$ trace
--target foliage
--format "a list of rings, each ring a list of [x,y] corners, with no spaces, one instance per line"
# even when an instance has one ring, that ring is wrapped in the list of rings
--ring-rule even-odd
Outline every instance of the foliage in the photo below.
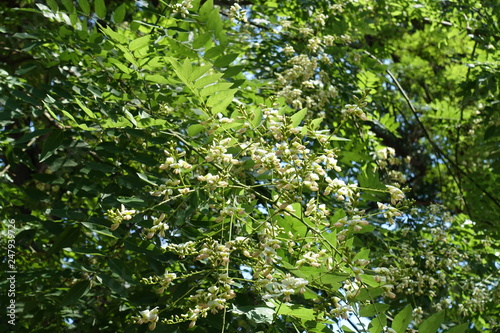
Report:
[[[0,45],[7,55],[0,57],[1,163],[1,215],[7,221],[16,220],[16,330],[34,332],[47,330],[112,331],[283,332],[456,332],[492,330],[499,327],[499,201],[496,196],[499,170],[498,55],[498,6],[495,2],[373,1],[258,1],[235,3],[206,1],[136,2],[48,0],[44,2],[14,1],[0,5],[4,20]]]

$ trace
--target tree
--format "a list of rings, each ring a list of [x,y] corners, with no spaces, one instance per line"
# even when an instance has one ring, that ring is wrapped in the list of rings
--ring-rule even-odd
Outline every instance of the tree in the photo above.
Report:
[[[176,1],[166,2],[52,1],[14,1],[2,3],[1,74],[2,153],[1,212],[3,220],[7,270],[14,278],[15,296],[8,293],[5,304],[15,301],[15,318],[6,317],[5,330],[36,331],[52,330],[155,331],[378,332],[456,332],[492,330],[499,328],[499,277],[498,116],[498,6],[495,2],[371,1],[254,1],[250,2]],[[1,282],[3,290],[12,290],[13,279]]]

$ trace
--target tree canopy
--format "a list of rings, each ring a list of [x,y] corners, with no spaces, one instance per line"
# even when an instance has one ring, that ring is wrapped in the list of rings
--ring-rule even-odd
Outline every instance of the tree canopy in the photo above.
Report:
[[[493,332],[500,329],[500,197],[500,99],[500,4],[493,0],[438,1],[428,0],[290,0],[214,1],[12,0],[0,3],[0,139],[0,209],[5,273],[16,278],[2,280],[2,304],[15,304],[14,316],[2,315],[1,330],[21,332],[57,331],[162,332]]]

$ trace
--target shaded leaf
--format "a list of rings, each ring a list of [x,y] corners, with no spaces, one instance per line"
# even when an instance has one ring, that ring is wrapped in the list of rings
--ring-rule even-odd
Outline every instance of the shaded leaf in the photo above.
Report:
[[[49,133],[49,135],[43,144],[42,149],[42,151],[40,155],[40,162],[44,161],[53,155],[57,149],[61,146],[64,138],[64,131],[59,129],[54,129],[50,135]]]
[[[89,280],[85,280],[79,282],[72,286],[68,292],[65,295],[61,303],[61,306],[67,306],[73,304],[79,299],[86,294],[87,294],[90,289],[91,285],[90,281]]]

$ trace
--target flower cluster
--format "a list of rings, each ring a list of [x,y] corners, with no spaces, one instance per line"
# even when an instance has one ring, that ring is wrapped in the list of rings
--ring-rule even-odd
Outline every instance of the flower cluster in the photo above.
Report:
[[[247,15],[247,10],[243,9],[242,8],[237,2],[230,7],[229,13],[230,12],[229,16],[230,18],[238,20],[239,22],[246,23],[248,22]]]
[[[383,216],[388,220],[391,225],[394,224],[394,217],[397,217],[402,216],[402,212],[396,208],[390,205],[378,202],[377,203],[378,208],[382,213],[383,211]]]
[[[341,201],[345,200],[349,202],[355,201],[358,197],[358,193],[357,184],[347,184],[342,180],[337,178],[333,179],[329,177],[325,179],[328,184],[324,192],[324,195],[329,195],[334,192],[336,198]]]
[[[176,157],[171,155],[168,151],[164,151],[164,153],[168,156],[163,164],[160,165],[160,169],[163,170],[173,170],[174,174],[179,174],[183,172],[191,170],[194,167],[183,159],[178,159],[178,157],[182,157],[185,156],[185,152],[178,153]]]
[[[276,250],[280,249],[282,245],[282,240],[277,238],[278,234],[283,230],[279,227],[268,222],[265,222],[261,230],[258,234],[259,240],[259,249],[252,255],[255,257],[259,256],[259,257],[263,258],[266,264],[272,264],[277,262],[282,259],[277,253]]]
[[[121,205],[121,209],[112,210],[108,210],[106,213],[107,218],[111,221],[112,225],[111,224],[110,230],[113,231],[117,229],[123,221],[127,221],[131,219],[137,212],[134,210],[128,210],[123,206],[125,205]]]
[[[151,239],[156,234],[164,238],[165,236],[165,231],[169,230],[169,225],[165,222],[164,221],[165,217],[165,213],[162,213],[159,218],[155,218],[153,223],[153,227],[150,228],[145,230],[147,235],[146,238]]]
[[[387,189],[388,189],[391,196],[391,201],[392,205],[394,205],[405,198],[405,196],[402,190],[394,186],[388,185],[386,185]]]
[[[208,173],[205,175],[196,176],[198,180],[207,183],[209,189],[213,190],[217,188],[223,188],[228,186],[229,184],[227,180],[226,180],[218,174],[214,175],[211,174],[213,173]]]
[[[192,0],[184,0],[180,3],[179,3],[172,5],[172,8],[173,12],[178,13],[180,13],[182,17],[187,17],[185,16],[189,14],[189,9],[190,9],[194,6],[191,4]]]
[[[206,317],[209,311],[214,314],[224,309],[227,305],[227,301],[237,296],[231,286],[234,282],[225,274],[220,274],[218,281],[223,283],[220,285],[213,285],[205,289],[198,289],[195,295],[190,296],[191,302],[196,303],[195,307],[189,310],[189,314],[185,314],[185,316],[190,322],[189,327],[191,328],[195,326],[197,321],[200,317]]]
[[[341,303],[341,299],[338,297],[333,297],[332,299],[333,307],[331,311],[330,310],[329,315],[335,318],[339,318],[346,319],[349,317],[349,313],[353,312],[353,310],[351,306],[347,304],[343,304]]]
[[[231,202],[228,200],[226,204],[222,210],[220,210],[219,217],[214,221],[219,222],[220,222],[226,217],[238,216],[240,217],[246,215],[246,213],[244,209],[240,207],[236,206],[231,206]]]
[[[138,324],[149,323],[150,323],[149,328],[150,330],[154,330],[159,319],[158,312],[158,307],[156,307],[151,310],[146,310],[140,311],[140,317],[137,321]]]
[[[232,140],[231,138],[226,138],[218,141],[207,148],[207,152],[205,158],[205,162],[210,162],[214,161],[220,164],[231,164],[235,165],[239,163],[239,160],[234,158],[232,154],[227,154],[227,150]]]
[[[329,258],[326,249],[323,249],[318,252],[308,251],[302,254],[300,259],[296,262],[296,265],[297,269],[304,265],[307,265],[313,267],[320,267],[324,261],[325,263],[327,258]]]
[[[291,302],[291,296],[295,294],[301,294],[305,292],[305,289],[308,284],[308,281],[304,279],[291,276],[291,274],[286,274],[281,280],[271,279],[261,279],[257,281],[257,285],[261,285],[263,288],[264,293],[265,291],[264,299],[276,298],[280,298],[282,296],[283,301],[287,302]]]
[[[189,255],[194,255],[198,253],[198,252],[196,248],[196,243],[192,241],[188,241],[188,242],[177,244],[168,244],[164,246],[165,250],[169,251],[176,254],[180,256],[181,259]]]
[[[225,309],[237,291],[232,288],[231,278],[220,273],[234,272],[244,267],[251,273],[242,279],[252,290],[259,291],[262,299],[289,302],[297,295],[303,293],[310,282],[305,278],[279,267],[284,260],[297,270],[312,268],[325,271],[344,270],[360,281],[368,260],[357,259],[351,262],[346,240],[352,232],[360,232],[368,223],[367,217],[356,207],[360,197],[360,190],[357,185],[335,177],[341,171],[337,155],[338,149],[330,142],[332,134],[325,130],[319,130],[320,118],[310,125],[304,109],[290,117],[287,113],[292,112],[291,108],[280,108],[275,102],[259,106],[262,117],[258,118],[242,106],[229,118],[213,116],[203,120],[208,136],[203,144],[189,149],[171,146],[165,162],[159,167],[171,174],[179,174],[179,179],[167,181],[150,194],[164,197],[162,204],[180,196],[174,196],[177,190],[181,195],[196,190],[197,204],[203,207],[195,213],[194,219],[205,221],[210,235],[197,235],[196,240],[177,244],[166,239],[164,250],[183,258],[190,256],[191,266],[176,267],[158,279],[160,293],[168,292],[173,280],[189,275],[200,276],[198,290],[182,307],[185,313],[175,320],[166,319],[166,323],[189,321],[192,328],[200,318]],[[146,237],[175,235],[175,230],[167,234],[169,227],[162,213],[146,231]],[[300,75],[299,79],[305,82],[305,89],[323,89],[324,83],[315,76]],[[337,306],[332,314],[343,317],[352,309],[348,306]],[[332,221],[332,207],[340,207],[347,213]],[[383,284],[387,296],[391,297],[394,283]],[[360,291],[354,280],[349,291],[351,296]],[[257,135],[249,137],[240,128],[252,128]],[[336,241],[337,248],[323,248],[317,244],[333,245]],[[295,225],[290,229],[282,221],[288,221]],[[179,207],[185,207],[185,203],[178,199]],[[184,151],[197,153],[190,156]],[[318,144],[320,149],[311,149]],[[393,190],[395,199],[399,195]]]
[[[217,241],[213,240],[208,240],[203,244],[202,248],[196,258],[196,260],[205,260],[213,264],[214,266],[225,265],[229,262],[229,260],[231,249],[225,244],[221,244]]]
[[[358,118],[362,120],[366,120],[368,119],[366,115],[360,106],[347,104],[341,111],[343,115],[348,116],[353,116],[354,118]]]
[[[157,292],[160,294],[164,293],[167,287],[168,288],[169,287],[173,280],[174,280],[177,278],[177,274],[175,273],[169,273],[167,270],[159,283],[160,285],[160,287]]]
[[[354,215],[349,219],[347,216],[340,219],[332,225],[337,228],[342,228],[337,234],[337,239],[341,241],[346,239],[347,236],[350,231],[358,232],[362,230],[363,226],[366,226],[370,223],[359,215]]]

